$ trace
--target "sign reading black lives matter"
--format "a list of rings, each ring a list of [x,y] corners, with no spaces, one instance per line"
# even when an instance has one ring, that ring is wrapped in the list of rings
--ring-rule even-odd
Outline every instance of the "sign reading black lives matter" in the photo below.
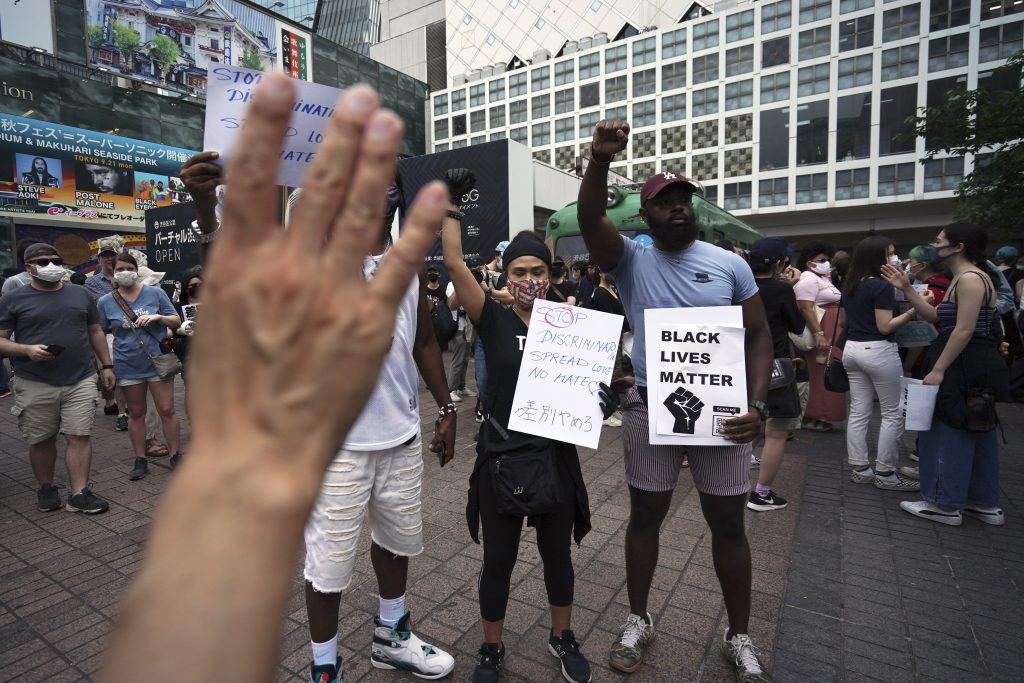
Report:
[[[187,203],[149,209],[145,214],[148,267],[157,272],[166,272],[164,283],[171,282],[179,279],[184,272],[200,263],[198,244],[190,226],[197,216],[193,203]]]
[[[742,310],[739,306],[677,309],[650,309],[645,312],[646,353],[649,405],[649,435],[651,444],[716,445],[735,445],[721,435],[723,422],[748,412]]]

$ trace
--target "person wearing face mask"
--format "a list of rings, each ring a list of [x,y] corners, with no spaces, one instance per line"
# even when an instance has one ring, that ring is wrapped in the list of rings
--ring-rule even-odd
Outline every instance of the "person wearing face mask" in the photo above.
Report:
[[[908,253],[908,258],[903,270],[912,284],[923,284],[927,286],[927,292],[924,296],[929,303],[936,306],[942,301],[949,286],[950,280],[945,273],[936,272],[929,260],[928,249],[923,245],[919,245],[912,248]],[[904,374],[911,377],[919,378],[924,356],[925,347],[912,347],[906,349],[906,355],[903,362]],[[941,332],[941,323],[935,323],[936,330]],[[916,459],[916,455],[912,455],[912,459]]]
[[[827,391],[824,387],[824,364],[829,348],[835,344],[842,330],[836,328],[841,292],[831,280],[832,265],[831,260],[836,251],[830,244],[819,241],[810,241],[802,247],[798,256],[798,264],[803,271],[793,290],[807,326],[815,337],[815,349],[806,353],[805,358],[809,376],[809,397],[804,416],[803,428],[812,431],[824,432],[833,429],[833,423],[846,419],[846,400],[843,394]],[[825,312],[820,320],[815,310],[816,306]],[[842,357],[837,350],[834,355]]]
[[[559,303],[564,303],[570,305],[575,305],[576,301],[575,293],[576,287],[567,279],[567,271],[563,260],[556,257],[552,263],[550,285],[546,296],[547,300]]]
[[[67,442],[66,462],[70,493],[64,509],[72,512],[101,513],[109,509],[109,502],[91,492],[89,479],[92,450],[90,435],[94,424],[96,400],[96,370],[93,359],[99,359],[101,380],[107,389],[113,389],[115,376],[95,303],[84,288],[61,282],[66,272],[60,252],[50,244],[38,243],[26,247],[23,259],[32,283],[0,297],[0,354],[10,357],[17,376],[14,386],[16,415],[22,438],[27,442],[32,469],[40,488],[37,493],[39,511],[53,511],[62,507],[61,497],[54,485],[58,434],[64,434]]]
[[[542,559],[551,621],[547,650],[560,660],[563,677],[570,681],[590,681],[590,666],[573,634],[571,621],[574,593],[574,574],[570,553],[572,539],[579,543],[590,530],[590,507],[575,446],[510,430],[508,425],[534,302],[546,298],[552,261],[548,247],[533,232],[518,233],[503,252],[503,264],[513,305],[505,308],[483,293],[463,261],[459,208],[453,203],[442,226],[443,250],[446,266],[456,291],[485,348],[489,388],[477,449],[477,459],[470,480],[467,520],[473,541],[479,542],[479,525],[483,526],[483,564],[479,584],[480,611],[484,637],[472,677],[474,683],[497,682],[504,659],[503,629],[511,579],[518,553],[523,516],[499,513],[492,460],[506,453],[545,453],[554,459],[561,499],[552,511],[527,517],[528,524],[536,529],[538,549]],[[454,198],[473,188],[475,178],[465,169],[450,169],[445,176]],[[608,415],[614,408],[609,395],[604,406]]]
[[[182,322],[166,293],[159,287],[143,284],[136,259],[125,251],[117,255],[114,271],[115,291],[101,297],[97,305],[103,330],[114,336],[114,364],[119,386],[124,394],[129,420],[129,435],[135,458],[128,478],[133,481],[141,479],[148,473],[146,431],[147,393],[151,395],[159,416],[163,434],[171,454],[170,465],[175,468],[180,462],[180,424],[174,408],[174,378],[161,379],[151,359],[164,354],[160,344],[167,336],[168,328],[177,329]]]
[[[426,298],[431,311],[439,304],[446,299],[444,290],[440,285],[440,273],[438,268],[432,266],[427,268],[426,273],[427,280],[426,289]]]

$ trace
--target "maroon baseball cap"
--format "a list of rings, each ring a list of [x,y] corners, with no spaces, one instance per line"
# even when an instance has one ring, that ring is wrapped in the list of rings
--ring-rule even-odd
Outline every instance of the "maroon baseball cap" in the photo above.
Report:
[[[699,190],[697,186],[694,182],[680,174],[670,171],[665,171],[655,174],[650,177],[643,186],[640,193],[640,203],[643,207],[649,200],[671,185],[676,184],[682,184],[688,187],[691,192]]]

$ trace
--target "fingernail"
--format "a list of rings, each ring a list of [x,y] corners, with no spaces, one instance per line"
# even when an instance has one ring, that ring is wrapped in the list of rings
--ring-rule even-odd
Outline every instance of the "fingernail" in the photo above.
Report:
[[[434,182],[424,188],[424,198],[430,207],[434,208],[447,206],[448,197],[446,188],[439,183]]]
[[[287,76],[272,74],[263,80],[261,84],[261,93],[264,97],[281,102],[291,100],[293,93],[293,88]]]
[[[368,137],[373,140],[378,140],[385,139],[392,136],[396,129],[396,124],[394,120],[391,116],[381,115],[374,118],[370,123],[368,129]]]
[[[353,88],[345,99],[344,105],[351,113],[359,115],[365,115],[373,109],[376,103],[376,99],[370,90],[363,88]]]

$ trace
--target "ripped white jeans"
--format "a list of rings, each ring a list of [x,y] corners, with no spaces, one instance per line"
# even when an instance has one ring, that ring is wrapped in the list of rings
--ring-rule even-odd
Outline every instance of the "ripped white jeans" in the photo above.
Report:
[[[417,435],[410,443],[379,451],[340,451],[326,471],[319,495],[306,526],[304,535],[306,548],[304,576],[318,592],[337,593],[346,589],[351,581],[363,519],[367,515],[372,541],[384,549],[401,556],[419,555],[423,549],[421,490],[423,467],[421,435]]]

